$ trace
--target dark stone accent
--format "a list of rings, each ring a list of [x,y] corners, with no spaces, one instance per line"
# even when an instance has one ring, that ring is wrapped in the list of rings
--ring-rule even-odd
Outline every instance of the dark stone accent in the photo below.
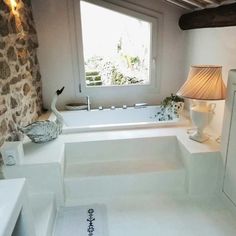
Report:
[[[6,45],[6,43],[4,42],[0,42],[0,49],[4,49]]]
[[[33,80],[32,83],[33,86],[36,87],[38,82],[35,80]]]
[[[29,32],[29,27],[27,23],[26,23],[24,19],[21,20],[21,24],[23,28],[23,29],[25,32]],[[18,13],[22,15],[24,13]],[[23,10],[23,12],[24,12],[24,11]]]
[[[29,66],[30,68],[28,69],[32,70],[34,67],[34,63],[32,59],[33,58],[29,58],[29,64],[30,62]]]
[[[3,57],[3,55],[4,54],[0,53],[0,57]]]
[[[10,27],[10,32],[14,34],[17,34],[18,33],[16,21],[14,16],[13,14],[10,18],[10,22],[9,22],[10,24],[9,29]]]
[[[25,5],[29,8],[31,8],[31,0],[22,0],[22,1],[24,4]]]
[[[27,95],[30,91],[31,90],[29,84],[27,83],[25,83],[23,87],[23,90],[24,96],[28,96]]]
[[[12,116],[13,121],[16,123],[17,121],[16,115],[14,113]]]
[[[17,107],[17,102],[15,98],[11,97],[11,108],[13,109]]]
[[[9,33],[9,31],[6,19],[1,15],[0,16],[0,35],[3,37],[7,36]]]
[[[37,87],[36,91],[38,95],[41,91],[41,87]]]
[[[7,79],[11,74],[10,68],[6,61],[0,61],[0,79]]]
[[[5,98],[1,96],[0,99],[0,105],[6,104]]]
[[[0,2],[0,10],[6,13],[9,13],[10,11],[10,9],[6,3],[2,0]]]
[[[32,102],[31,108],[30,111],[31,114],[34,113],[35,109],[35,103]]]
[[[7,110],[7,107],[5,105],[1,105],[0,108],[0,116],[4,114]]]
[[[25,46],[26,44],[26,42],[24,38],[17,38],[16,43],[17,44],[22,45],[20,46]]]
[[[2,137],[0,140],[0,146],[2,146],[4,142],[4,139]],[[0,152],[0,164],[1,166],[2,158],[2,154]]]
[[[36,77],[36,81],[40,81],[41,79],[41,75],[39,71],[37,71]]]
[[[19,71],[19,65],[16,65],[15,68],[18,73]]]
[[[31,51],[39,46],[38,42],[31,39],[29,39],[28,43],[29,47],[28,45],[29,50],[31,50]]]
[[[10,82],[10,84],[15,84],[21,81],[21,79],[18,75],[18,77],[13,77]]]
[[[12,46],[8,48],[7,53],[8,60],[12,61],[16,61],[17,59],[17,55],[16,55],[14,47],[12,47]]]
[[[28,57],[28,54],[27,50],[23,49],[25,48],[20,48],[19,50],[18,48],[18,58],[21,65],[25,65],[27,63],[29,55]]]
[[[29,52],[31,52],[36,48],[38,47],[38,43],[33,41],[34,40],[30,39],[28,41],[28,48]]]
[[[28,109],[28,108],[25,104],[22,115],[25,116],[26,116]]]
[[[30,24],[29,25],[29,33],[33,35],[35,34],[35,36],[37,32],[36,31],[34,27]]]
[[[7,84],[5,84],[2,88],[2,95],[5,95],[10,93],[10,87],[8,82]]]
[[[12,132],[16,130],[16,126],[12,120],[10,120],[8,124],[8,128],[10,132]]]
[[[36,54],[35,55],[34,59],[35,57],[34,61],[35,59],[35,65],[38,65],[38,58]]]
[[[27,77],[27,73],[26,75],[25,73],[21,75],[22,80],[23,79],[26,79]]]
[[[0,127],[0,132],[1,134],[5,134],[7,130],[7,124],[5,119],[3,120],[2,121]]]

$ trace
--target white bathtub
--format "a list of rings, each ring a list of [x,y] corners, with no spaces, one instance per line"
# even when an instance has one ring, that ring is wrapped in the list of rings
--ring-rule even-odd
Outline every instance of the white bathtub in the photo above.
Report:
[[[160,106],[148,106],[144,107],[138,107],[140,108],[128,107],[127,109],[119,108],[113,109],[115,110],[107,109],[102,110],[94,109],[89,111],[85,110],[73,111],[62,111],[61,113],[64,119],[64,123],[63,132],[64,134],[68,133],[72,133],[88,131],[109,130],[126,129],[156,127],[161,126],[174,125],[178,124],[179,120],[180,119],[176,119],[167,121],[158,121],[157,114],[160,110]]]

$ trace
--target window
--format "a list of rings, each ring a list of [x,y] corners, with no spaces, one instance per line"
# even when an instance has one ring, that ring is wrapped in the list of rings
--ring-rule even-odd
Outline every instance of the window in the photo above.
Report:
[[[151,85],[156,78],[157,59],[157,46],[156,48],[158,25],[158,18],[143,14],[139,12],[114,5],[106,2],[93,0],[80,0],[80,6],[82,41],[83,63],[80,63],[80,70],[83,71],[83,84],[87,87],[106,87],[110,86]]]

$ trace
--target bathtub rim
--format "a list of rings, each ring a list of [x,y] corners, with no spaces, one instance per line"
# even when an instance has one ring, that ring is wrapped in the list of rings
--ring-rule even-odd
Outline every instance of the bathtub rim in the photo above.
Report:
[[[144,129],[151,129],[160,128],[175,127],[186,126],[187,123],[188,125],[188,120],[182,117],[174,120],[169,121],[149,122],[128,123],[116,124],[96,125],[86,126],[81,126],[67,127],[63,126],[62,133],[63,134],[69,134],[85,132],[90,132],[109,131],[127,130]]]

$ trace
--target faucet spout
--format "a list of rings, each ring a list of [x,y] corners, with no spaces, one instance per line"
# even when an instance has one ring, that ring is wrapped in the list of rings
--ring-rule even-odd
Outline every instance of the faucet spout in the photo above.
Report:
[[[90,111],[91,110],[91,106],[90,97],[88,96],[86,96],[87,102],[87,110]]]

